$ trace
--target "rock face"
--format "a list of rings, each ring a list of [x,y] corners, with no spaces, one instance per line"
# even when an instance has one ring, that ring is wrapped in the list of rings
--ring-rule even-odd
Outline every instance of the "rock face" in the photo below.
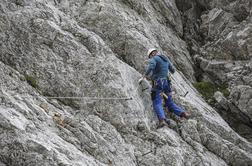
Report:
[[[0,7],[0,72],[1,76],[0,117],[0,165],[151,165],[252,165],[252,144],[235,132],[222,118],[216,111],[205,102],[190,83],[195,80],[194,73],[193,59],[190,55],[191,50],[181,38],[189,33],[183,26],[180,12],[177,8],[179,2],[163,0],[154,1],[118,0],[99,0],[95,1],[65,0],[12,0],[2,0]],[[156,47],[169,56],[178,70],[173,76],[175,94],[173,99],[194,116],[188,120],[172,117],[177,125],[177,129],[168,128],[156,129],[157,118],[152,110],[150,96],[148,91],[143,91],[142,86],[137,85],[143,71],[146,51],[150,47]],[[233,72],[231,63],[225,63],[223,75],[229,76],[234,86],[239,86],[239,80],[249,82],[240,88],[235,89],[231,94],[234,105],[251,119],[251,89],[250,72]],[[199,29],[206,27],[212,27],[211,32],[204,34],[212,38],[217,33],[223,33],[206,21]],[[244,41],[243,45],[249,48],[250,38],[245,35],[250,30],[236,31]],[[214,9],[211,14],[219,18],[217,12],[228,20],[229,15],[218,9]],[[198,57],[198,63],[210,63],[202,51],[202,56]],[[202,2],[198,5],[206,4],[206,9],[220,4]],[[251,63],[244,67],[244,61],[239,64],[249,71],[251,67]],[[251,55],[242,55],[241,60],[248,60]],[[205,55],[211,56],[212,52],[209,46]],[[223,27],[225,22],[217,22],[216,26]],[[232,79],[236,74],[240,75],[240,80]],[[217,73],[218,79],[222,81],[222,73]],[[211,72],[214,68],[205,68],[205,72]],[[188,7],[181,5],[185,12]],[[213,44],[218,45],[216,40],[212,40]],[[230,11],[239,9],[230,7]],[[245,27],[239,24],[237,29]],[[238,41],[231,36],[230,40]],[[195,46],[200,45],[195,42]]]
[[[179,0],[176,2],[183,16],[183,23],[185,28],[184,38],[188,43],[190,47],[189,51],[194,58],[198,70],[194,73],[201,73],[196,75],[196,79],[200,81],[205,80],[213,82],[216,84],[221,85],[227,84],[231,93],[227,99],[227,103],[231,103],[232,107],[226,107],[226,116],[229,116],[228,112],[237,112],[238,119],[245,119],[238,123],[242,123],[251,129],[251,119],[249,123],[246,119],[250,118],[251,110],[251,93],[249,89],[251,89],[251,60],[252,56],[251,51],[252,47],[251,42],[252,44],[252,2],[248,0],[216,1],[213,0],[209,1],[195,1],[187,2]],[[251,134],[243,136],[251,140],[252,136]],[[244,93],[244,87],[246,87],[246,93]],[[222,103],[221,103],[216,107],[221,107]],[[240,96],[236,97],[238,93]],[[243,117],[244,113],[246,118]]]

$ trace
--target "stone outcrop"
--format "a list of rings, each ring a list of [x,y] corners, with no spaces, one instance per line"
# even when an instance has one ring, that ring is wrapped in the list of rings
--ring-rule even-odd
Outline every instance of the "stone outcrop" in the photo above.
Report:
[[[252,17],[251,13],[252,9],[252,5],[251,1],[247,0],[217,1],[213,0],[209,1],[202,1],[198,0],[187,2],[181,0],[177,0],[176,2],[183,16],[183,23],[185,28],[184,39],[186,40],[190,47],[189,51],[194,58],[196,66],[196,79],[199,81],[209,81],[219,85],[227,85],[231,95],[226,99],[235,107],[225,109],[227,113],[234,111],[238,113],[237,116],[245,114],[248,118],[251,111],[250,94],[240,93],[245,85],[249,90],[251,87],[251,68],[252,28]],[[238,92],[241,96],[238,98],[234,98],[231,94],[237,94]],[[238,103],[239,99],[243,100],[242,105]],[[240,119],[246,124],[247,124],[246,120],[243,121],[241,116]],[[219,103],[221,107],[223,103]],[[249,135],[248,139],[252,139]],[[229,116],[228,113],[225,115]]]

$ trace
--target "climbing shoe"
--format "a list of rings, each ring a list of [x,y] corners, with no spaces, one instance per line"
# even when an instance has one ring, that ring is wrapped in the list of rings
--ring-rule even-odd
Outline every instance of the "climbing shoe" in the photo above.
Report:
[[[185,112],[182,112],[180,116],[182,118],[189,119],[190,118],[190,114]]]

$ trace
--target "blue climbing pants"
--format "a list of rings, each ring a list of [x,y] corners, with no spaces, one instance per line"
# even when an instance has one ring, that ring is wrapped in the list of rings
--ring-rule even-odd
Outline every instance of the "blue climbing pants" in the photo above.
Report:
[[[153,107],[157,115],[159,120],[162,120],[166,118],[165,115],[163,108],[162,101],[163,96],[162,95],[161,93],[163,92],[164,93],[168,96],[168,100],[164,98],[166,107],[167,107],[170,112],[174,112],[177,116],[181,116],[181,113],[185,111],[183,110],[173,102],[171,92],[171,88],[169,82],[168,83],[167,79],[159,79],[155,81],[153,81],[153,85],[151,93],[152,103],[153,101]]]

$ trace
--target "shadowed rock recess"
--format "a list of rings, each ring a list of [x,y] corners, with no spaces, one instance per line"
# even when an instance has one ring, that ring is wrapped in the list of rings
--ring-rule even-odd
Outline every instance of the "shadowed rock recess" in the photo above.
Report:
[[[251,0],[212,0],[208,1],[198,0],[189,1],[183,0],[71,0],[1,0],[0,7],[0,103],[0,166],[8,166],[59,165],[63,166],[106,165],[125,166],[142,165],[146,166],[161,165],[187,166],[196,165],[218,166],[223,165],[252,165],[252,143],[235,132],[247,129],[247,133],[251,132],[252,110],[252,84],[251,77],[252,29]],[[169,55],[177,70],[173,77],[174,100],[193,115],[189,120],[172,117],[177,127],[173,129],[167,127],[156,129],[157,119],[152,109],[149,92],[141,90],[137,82],[144,70],[147,49],[154,46],[164,54]],[[225,97],[219,92],[215,93],[215,109],[208,104],[192,85],[196,81],[208,81],[217,85],[226,83],[230,89],[229,97]],[[98,98],[116,98],[113,100],[94,100]],[[85,97],[87,98],[49,98],[50,97]],[[131,97],[133,100],[123,100]],[[237,122],[238,126],[231,122]]]

